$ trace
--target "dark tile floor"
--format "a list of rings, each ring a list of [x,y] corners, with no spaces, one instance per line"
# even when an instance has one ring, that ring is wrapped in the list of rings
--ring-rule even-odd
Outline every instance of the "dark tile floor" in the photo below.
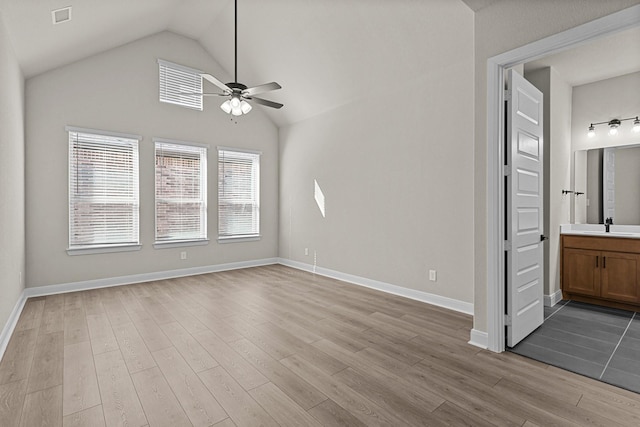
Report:
[[[511,350],[516,353],[574,372],[640,393],[640,313],[621,310],[570,301],[563,301],[552,307],[545,307],[545,323]]]

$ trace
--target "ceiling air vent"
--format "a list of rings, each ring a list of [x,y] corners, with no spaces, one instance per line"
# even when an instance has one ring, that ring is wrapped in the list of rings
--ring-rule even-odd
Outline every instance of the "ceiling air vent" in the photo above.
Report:
[[[53,24],[58,24],[66,22],[71,20],[72,15],[71,6],[70,6],[59,9],[51,11]]]

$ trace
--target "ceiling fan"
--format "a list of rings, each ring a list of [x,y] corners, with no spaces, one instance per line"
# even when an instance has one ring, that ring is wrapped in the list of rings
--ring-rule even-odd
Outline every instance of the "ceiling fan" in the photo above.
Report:
[[[283,107],[283,104],[255,97],[255,95],[279,89],[282,87],[276,82],[268,83],[252,87],[248,87],[244,84],[238,82],[237,73],[237,0],[234,0],[234,16],[235,20],[234,25],[234,46],[235,50],[234,55],[234,82],[224,83],[213,76],[205,73],[201,74],[202,77],[222,90],[222,93],[192,93],[192,95],[209,96],[223,96],[229,98],[221,105],[221,109],[228,114],[239,116],[247,113],[253,108],[248,101],[254,102],[258,104],[277,109]]]

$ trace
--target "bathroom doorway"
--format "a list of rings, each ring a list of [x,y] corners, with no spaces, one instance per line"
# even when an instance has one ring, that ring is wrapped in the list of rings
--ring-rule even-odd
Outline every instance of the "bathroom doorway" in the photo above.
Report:
[[[487,172],[488,185],[487,200],[489,222],[488,227],[488,296],[487,300],[488,318],[488,349],[500,352],[506,350],[506,336],[505,325],[508,320],[505,315],[506,296],[505,241],[505,226],[507,213],[505,209],[504,159],[505,153],[502,144],[504,137],[504,95],[503,91],[506,69],[535,60],[623,30],[640,27],[640,5],[630,8],[599,19],[489,59],[488,64],[488,120],[489,156]],[[549,303],[556,296],[548,295]]]

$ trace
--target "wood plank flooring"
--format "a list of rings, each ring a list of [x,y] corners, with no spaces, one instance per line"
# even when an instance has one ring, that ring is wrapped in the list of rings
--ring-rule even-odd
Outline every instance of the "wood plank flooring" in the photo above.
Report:
[[[28,299],[0,366],[0,426],[17,426],[371,426],[458,425],[475,426],[640,426],[640,395],[509,353],[496,354],[467,345],[472,320],[470,316],[281,266],[275,265],[249,269]]]

